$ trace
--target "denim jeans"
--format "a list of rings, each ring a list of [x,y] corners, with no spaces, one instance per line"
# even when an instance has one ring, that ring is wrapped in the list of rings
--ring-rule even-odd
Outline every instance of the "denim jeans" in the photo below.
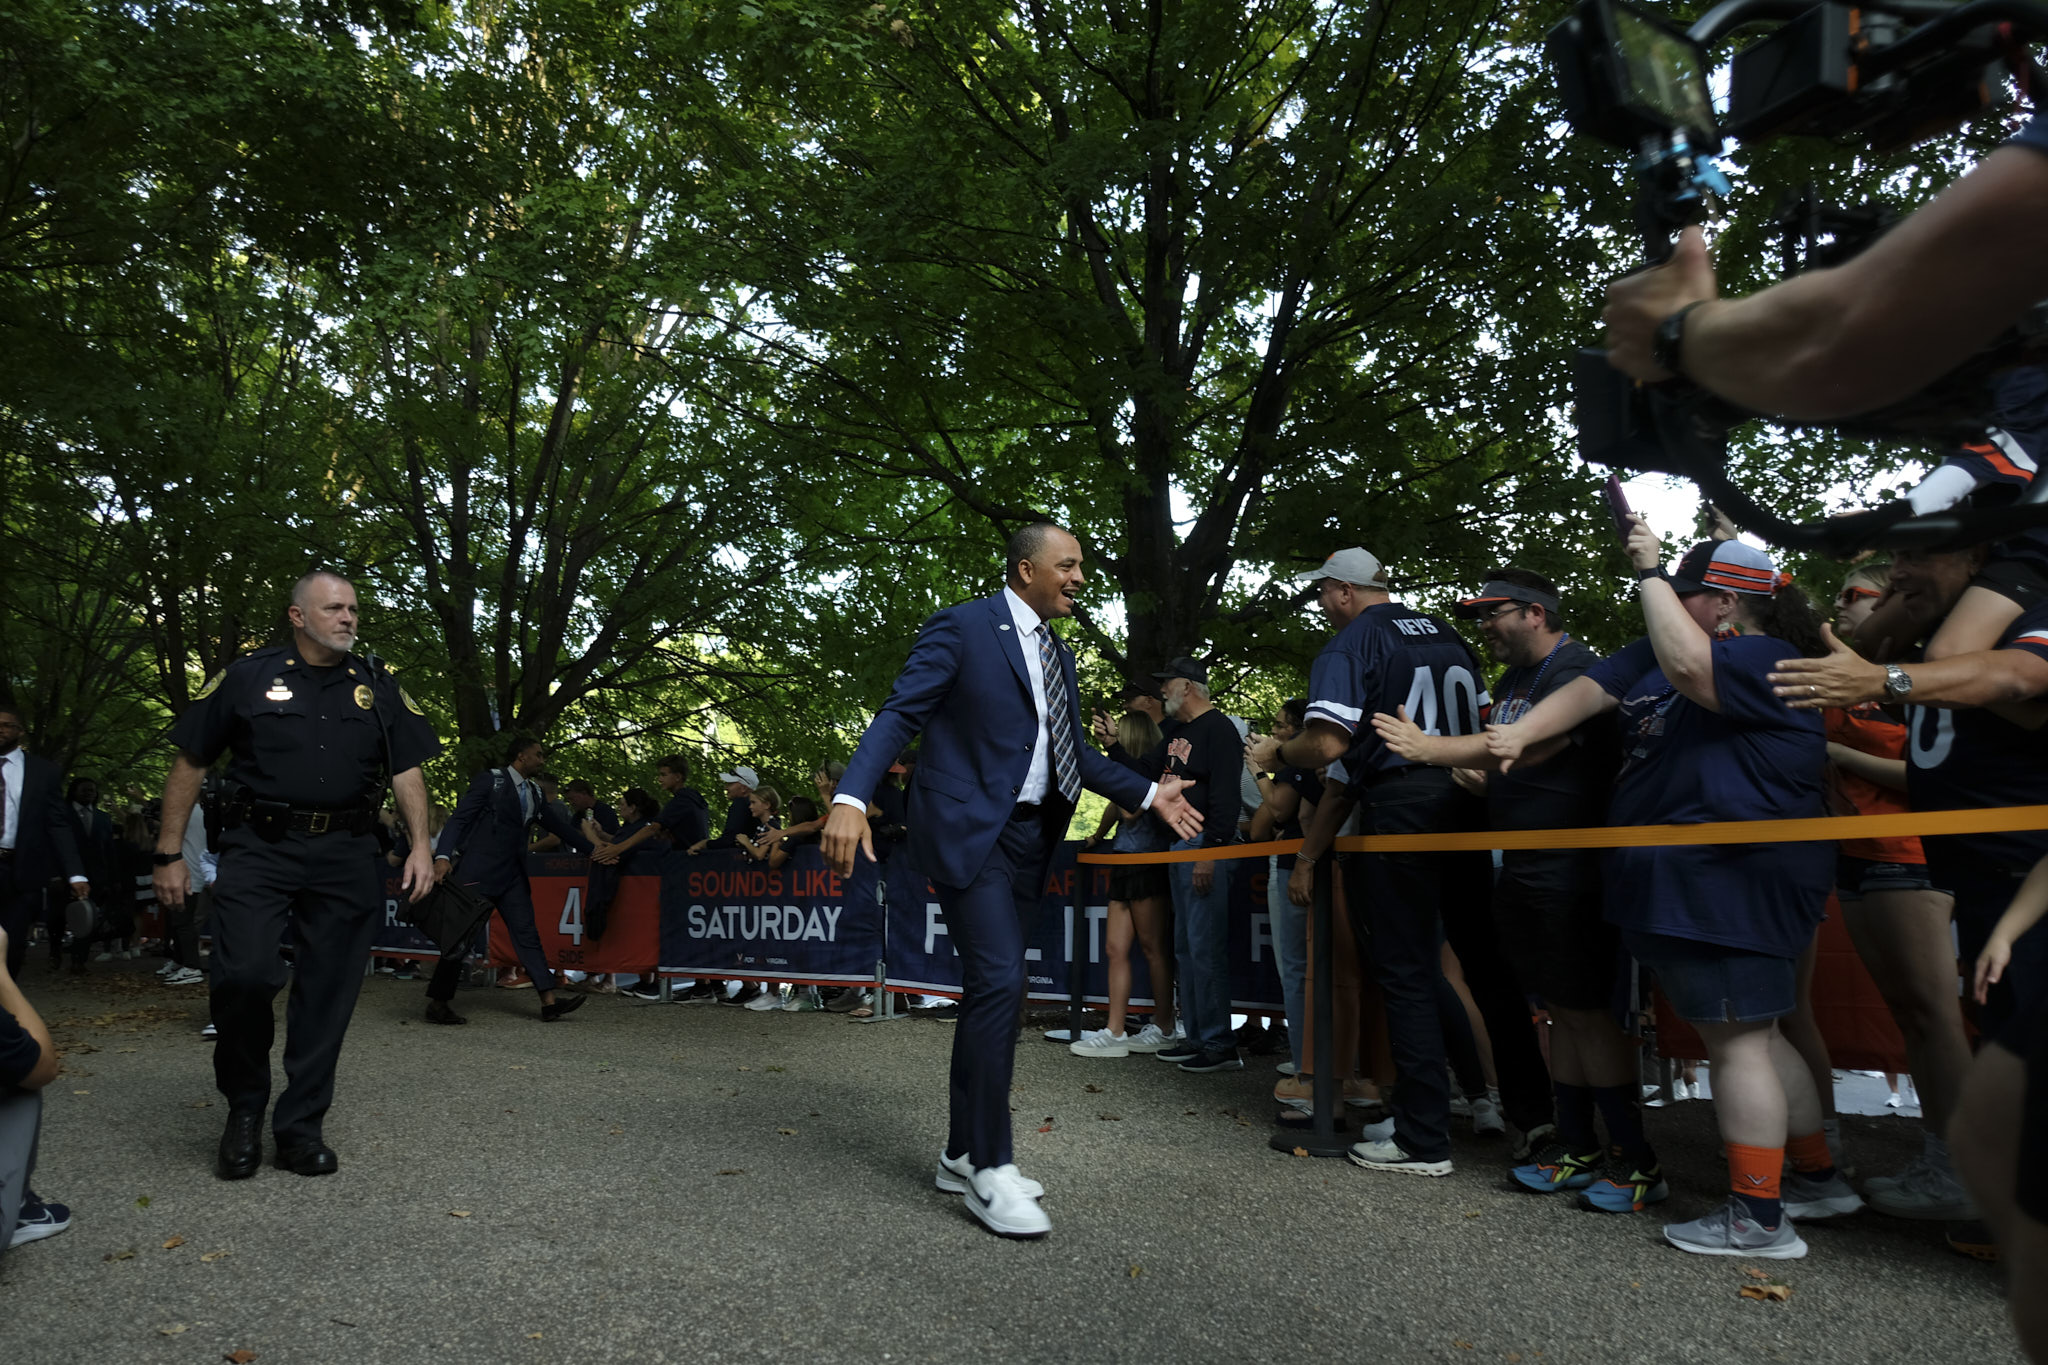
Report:
[[[1169,863],[1171,888],[1175,911],[1174,939],[1182,1017],[1190,1045],[1206,1053],[1232,1050],[1228,946],[1228,863],[1220,862],[1205,864],[1215,871],[1209,892],[1198,897],[1193,890],[1193,875],[1198,863]],[[1201,847],[1200,838],[1178,841],[1172,847],[1176,852]]]
[[[1281,985],[1292,1060],[1299,1072],[1308,1022],[1305,1017],[1308,909],[1293,905],[1287,894],[1287,884],[1292,870],[1279,868],[1277,856],[1269,856],[1268,889],[1269,928]]]

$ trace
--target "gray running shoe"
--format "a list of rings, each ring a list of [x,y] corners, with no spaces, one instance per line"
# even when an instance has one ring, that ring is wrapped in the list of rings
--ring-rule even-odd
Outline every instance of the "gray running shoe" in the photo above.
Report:
[[[1898,1218],[1933,1221],[1976,1219],[1978,1212],[1947,1162],[1932,1159],[1924,1152],[1896,1176],[1874,1177],[1864,1184],[1864,1198],[1873,1210]]]
[[[1744,1206],[1731,1195],[1727,1205],[1701,1218],[1690,1222],[1666,1225],[1663,1230],[1666,1239],[1677,1248],[1695,1254],[1750,1257],[1764,1259],[1799,1259],[1807,1254],[1808,1246],[1797,1234],[1789,1216],[1776,1229],[1765,1229],[1750,1219]]]
[[[1789,1173],[1782,1178],[1781,1189],[1785,1212],[1789,1217],[1803,1221],[1818,1221],[1846,1216],[1860,1211],[1865,1204],[1838,1169],[1824,1181],[1817,1181],[1799,1172]]]

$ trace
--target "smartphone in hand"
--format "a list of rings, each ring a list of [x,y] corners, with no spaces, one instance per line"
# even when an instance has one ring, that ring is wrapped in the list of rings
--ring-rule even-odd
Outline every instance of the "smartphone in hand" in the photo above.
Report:
[[[1610,474],[1604,486],[1604,491],[1618,536],[1625,544],[1633,528],[1633,510],[1627,498],[1618,474]]]

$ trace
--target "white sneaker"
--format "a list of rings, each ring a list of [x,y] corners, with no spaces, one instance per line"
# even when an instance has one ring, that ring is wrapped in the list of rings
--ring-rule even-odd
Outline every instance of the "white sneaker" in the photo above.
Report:
[[[1505,1135],[1506,1126],[1500,1107],[1498,1093],[1490,1090],[1485,1096],[1474,1099],[1471,1103],[1474,1135]]]
[[[112,952],[106,951],[102,951],[94,956],[93,961],[98,962],[106,962],[112,960],[115,956]]]
[[[216,1024],[209,1022],[200,1030],[200,1035],[203,1040],[216,1040],[218,1036]]]
[[[793,990],[788,1000],[780,1005],[784,1012],[811,1012],[821,1010],[823,1005],[816,988]]]
[[[155,970],[155,975],[161,978],[169,975],[173,972],[182,969],[175,960],[167,959],[160,967]]]
[[[195,969],[181,967],[163,978],[162,984],[173,987],[198,984],[206,979],[203,974]]]
[[[1107,1029],[1083,1031],[1080,1039],[1069,1044],[1069,1049],[1072,1054],[1083,1057],[1106,1058],[1125,1058],[1132,1052],[1127,1034],[1112,1034]]]
[[[1456,1118],[1472,1118],[1474,1113],[1473,1102],[1462,1093],[1461,1089],[1454,1085],[1451,1091],[1448,1107],[1449,1116]]]
[[[760,1012],[781,1010],[783,1002],[778,991],[764,991],[762,994],[747,1002],[742,1008],[752,1011]]]
[[[958,1158],[948,1157],[942,1148],[935,1177],[935,1188],[942,1192],[964,1195],[971,1183],[974,1171],[969,1157],[964,1154]],[[1043,1197],[1044,1189],[1040,1183],[1027,1177],[1022,1177],[1020,1171],[1019,1176],[1026,1196],[1034,1199]]]
[[[1930,1157],[1924,1152],[1899,1175],[1874,1177],[1864,1184],[1863,1197],[1870,1208],[1893,1217],[1927,1221],[1968,1220],[1979,1216],[1977,1209],[1947,1163]]]
[[[1300,1068],[1292,1060],[1280,1062],[1276,1066],[1276,1072],[1284,1076],[1293,1076],[1298,1074]]]
[[[1394,1118],[1390,1118],[1362,1126],[1359,1131],[1360,1145],[1392,1142],[1396,1125]]]
[[[1034,1238],[1046,1235],[1051,1227],[1049,1219],[1034,1198],[1027,1193],[1023,1178],[1014,1163],[976,1171],[964,1194],[966,1207],[990,1230],[1004,1236],[1019,1238]]]
[[[1155,1024],[1148,1023],[1145,1028],[1130,1036],[1125,1044],[1129,1052],[1143,1054],[1155,1054],[1171,1046],[1171,1039]]]

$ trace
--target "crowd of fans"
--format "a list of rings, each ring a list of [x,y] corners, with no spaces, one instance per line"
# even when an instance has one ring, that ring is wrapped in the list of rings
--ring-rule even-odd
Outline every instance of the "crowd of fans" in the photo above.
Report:
[[[2048,834],[1707,845],[1374,856],[1333,851],[1345,834],[1691,823],[2033,802],[2048,781],[2027,716],[1924,707],[1912,715],[1880,699],[1814,709],[1838,688],[1833,672],[1797,673],[1787,659],[1836,668],[1849,640],[1872,656],[1906,658],[1968,599],[1994,644],[2048,654],[2034,611],[1999,615],[1966,595],[1996,581],[1983,550],[1857,566],[1835,596],[1834,640],[1803,593],[1761,552],[1728,537],[1694,546],[1667,575],[1657,540],[1639,524],[1627,548],[1643,574],[1647,637],[1606,659],[1570,635],[1556,587],[1537,574],[1505,567],[1456,607],[1501,671],[1495,679],[1450,622],[1398,603],[1373,555],[1345,550],[1309,576],[1335,633],[1303,698],[1285,700],[1259,733],[1215,704],[1205,665],[1188,657],[1129,682],[1093,729],[1109,757],[1145,775],[1188,779],[1206,816],[1199,839],[1178,840],[1147,812],[1108,807],[1087,843],[1112,855],[1214,848],[1219,860],[1115,864],[1109,872],[1107,1021],[1068,1041],[1081,1059],[1151,1055],[1193,1074],[1240,1070],[1244,1051],[1284,1048],[1274,1099],[1302,1122],[1318,1066],[1330,1066],[1359,1136],[1351,1157],[1367,1169],[1449,1175],[1451,1118],[1505,1138],[1510,1181],[1605,1213],[1637,1214],[1666,1199],[1669,1188],[1645,1122],[1635,962],[1704,1041],[1731,1184],[1724,1210],[1665,1230],[1684,1249],[1765,1258],[1806,1254],[1795,1225],[1861,1210],[1950,1222],[1952,1244],[1981,1254],[1996,1246],[1952,1168],[1947,1141],[1970,1056],[1964,1009],[1991,1032],[2027,1002],[2041,906],[2048,905]],[[718,825],[679,753],[609,803],[587,781],[532,780],[591,861],[585,926],[600,937],[621,876],[654,871],[660,854],[729,851],[774,868],[817,841],[844,767],[823,762],[793,798],[744,765],[723,771]],[[1924,1149],[1912,1166],[1851,1187],[1811,993],[1815,933],[1831,889],[1862,958],[1898,1022],[1924,1107]],[[52,961],[129,953],[155,829],[139,799],[115,826],[84,779],[68,791],[68,813],[98,895],[50,921]],[[1284,1002],[1284,1021],[1233,1028],[1227,902],[1233,843],[1302,840],[1257,862]],[[651,961],[635,972],[564,979],[630,1002],[872,1013],[874,992],[755,980],[661,983]],[[166,932],[161,980],[175,987],[203,980],[204,893],[212,862],[195,818],[191,902]],[[1331,1057],[1316,1056],[1308,907],[1318,876],[1334,879]],[[882,856],[900,845],[915,752],[904,754],[867,813]],[[379,835],[394,867],[407,852],[403,823],[388,817]],[[1955,769],[1993,757],[1994,790],[1975,791]],[[1953,919],[1977,979],[1959,1005]],[[1146,965],[1151,999],[1132,998],[1137,954]],[[505,968],[497,987],[531,987],[524,969]],[[48,1235],[49,1219],[29,1218],[16,1238]],[[562,851],[562,836],[540,832],[531,851]],[[1986,641],[1968,635],[1943,652],[1967,656]],[[410,959],[390,958],[377,970],[410,978]],[[1699,1093],[1690,1066],[1674,1093]],[[442,1000],[435,1022],[462,1021]]]

